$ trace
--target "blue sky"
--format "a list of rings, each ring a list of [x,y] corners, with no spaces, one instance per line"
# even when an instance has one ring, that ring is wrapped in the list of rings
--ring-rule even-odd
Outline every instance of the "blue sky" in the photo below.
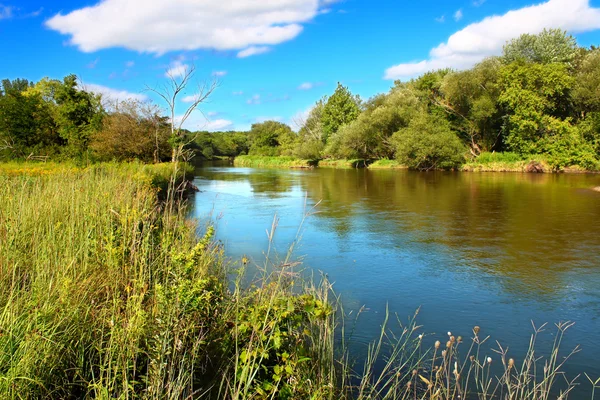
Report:
[[[189,129],[248,129],[252,123],[268,119],[291,123],[300,119],[321,96],[331,94],[339,81],[364,98],[389,90],[395,78],[405,80],[429,70],[444,67],[467,68],[486,56],[500,53],[503,42],[524,33],[536,33],[547,27],[560,27],[574,34],[581,45],[600,44],[600,0],[550,0],[539,2],[523,0],[424,0],[419,2],[392,0],[107,0],[56,0],[51,3],[36,0],[0,0],[0,78],[21,77],[36,81],[44,77],[59,78],[71,73],[77,74],[87,88],[115,98],[133,97],[158,101],[145,87],[154,87],[166,81],[165,73],[170,69],[174,72],[194,64],[198,80],[218,77],[220,85],[200,112],[194,113],[186,125]],[[181,100],[178,111],[182,113],[187,104]]]

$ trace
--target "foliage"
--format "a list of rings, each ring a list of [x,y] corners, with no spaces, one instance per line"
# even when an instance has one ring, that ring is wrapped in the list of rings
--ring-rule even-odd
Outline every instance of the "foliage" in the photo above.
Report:
[[[441,169],[453,169],[459,167],[464,161],[465,147],[450,128],[448,122],[440,117],[426,114],[421,114],[410,121],[407,127],[400,130],[393,136],[397,147],[396,157],[399,162],[411,168],[422,170]]]
[[[234,159],[234,165],[242,167],[272,167],[295,168],[309,168],[314,166],[318,163],[314,160],[300,159],[288,156],[263,156],[246,155],[242,156],[239,156]]]
[[[503,49],[503,61],[507,64],[515,62],[538,63],[544,64],[559,63],[565,64],[571,66],[577,55],[578,47],[575,38],[564,31],[560,29],[545,29],[537,35],[531,34],[524,34],[517,38],[512,40],[505,45]]]
[[[469,144],[472,153],[476,155],[483,151],[488,151],[501,148],[502,143],[499,139],[499,135],[501,123],[500,110],[497,105],[500,92],[499,79],[500,61],[496,58],[488,58],[475,66],[472,70],[450,73],[445,76],[440,88],[442,95],[437,102],[447,111],[453,128],[461,133],[465,142]]]
[[[250,150],[249,155],[275,156],[278,155],[289,155],[291,152],[296,139],[296,135],[287,124],[276,121],[265,121],[265,122],[253,124],[249,133]]]
[[[336,90],[326,101],[321,112],[322,136],[322,141],[327,142],[328,138],[337,132],[340,127],[356,119],[360,113],[360,97],[352,95],[348,88],[338,83]]]
[[[584,58],[577,72],[572,94],[574,102],[582,112],[600,112],[600,50],[596,50],[587,54]]]
[[[153,161],[168,160],[171,155],[171,149],[168,142],[170,134],[169,125],[165,118],[161,117],[157,108],[136,100],[118,101],[114,106],[111,113],[105,116],[101,129],[92,135],[89,146],[96,157],[101,160],[130,160],[135,159],[149,162]]]
[[[419,112],[424,112],[417,96],[408,89],[398,88],[393,90],[386,96],[373,99],[367,103],[366,110],[355,120],[341,127],[336,133],[332,135],[324,154],[334,158],[357,158],[366,159],[389,158],[394,156],[395,149],[391,139],[392,135],[400,129],[407,126],[410,120]]]

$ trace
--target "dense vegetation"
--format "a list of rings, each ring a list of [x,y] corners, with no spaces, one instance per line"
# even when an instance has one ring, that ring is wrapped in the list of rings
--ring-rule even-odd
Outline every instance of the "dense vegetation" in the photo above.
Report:
[[[160,192],[173,190],[181,176],[171,185],[175,164],[98,164],[84,168],[68,163],[0,163],[0,342],[0,397],[4,399],[47,398],[189,399],[196,398],[229,399],[271,398],[288,399],[452,399],[472,395],[485,400],[502,393],[516,399],[540,399],[558,393],[564,360],[559,352],[560,340],[570,324],[558,324],[555,347],[543,358],[535,343],[541,328],[534,333],[531,350],[516,362],[500,347],[498,355],[489,349],[487,336],[474,327],[470,338],[427,336],[414,319],[397,328],[384,319],[381,337],[369,347],[366,360],[354,369],[346,347],[351,335],[344,331],[343,318],[326,280],[318,287],[303,283],[289,252],[281,256],[269,250],[261,273],[251,286],[242,286],[246,267],[227,264],[220,244],[212,240],[213,227],[200,227],[186,218],[184,203],[159,201]],[[232,288],[226,280],[230,272],[238,277]],[[276,219],[269,233],[271,240],[277,228]],[[568,391],[574,386],[567,384],[561,390]]]
[[[430,72],[408,82],[397,81],[388,93],[378,95],[364,102],[340,84],[334,94],[318,101],[308,115],[295,139],[290,130],[272,121],[253,125],[248,135],[249,154],[266,156],[281,155],[307,159],[331,159],[396,160],[399,164],[418,169],[455,169],[466,163],[472,165],[496,158],[492,153],[510,152],[511,163],[503,165],[504,169],[525,169],[528,160],[539,164],[542,169],[560,170],[572,166],[590,170],[599,168],[600,148],[600,50],[596,48],[579,48],[573,37],[560,30],[547,30],[538,35],[524,35],[506,44],[502,56],[485,59],[470,70],[462,71],[442,70]]]
[[[441,70],[430,72],[408,82],[397,81],[389,92],[364,101],[340,84],[332,95],[318,101],[303,121],[296,121],[301,127],[297,133],[284,123],[272,121],[254,124],[249,132],[194,132],[169,130],[170,120],[162,115],[159,106],[131,100],[108,104],[97,95],[87,92],[79,86],[74,76],[68,76],[62,81],[44,79],[34,84],[25,80],[3,81],[0,93],[0,158],[84,158],[94,160],[167,160],[172,148],[183,143],[203,158],[232,157],[246,154],[256,156],[283,156],[314,160],[327,159],[394,160],[402,165],[416,169],[456,169],[467,163],[472,166],[482,154],[506,152],[516,154],[520,163],[531,159],[554,171],[574,166],[588,170],[599,169],[600,152],[600,49],[578,47],[574,38],[559,30],[546,30],[538,35],[524,35],[507,43],[502,56],[485,59],[471,69],[463,71]]]

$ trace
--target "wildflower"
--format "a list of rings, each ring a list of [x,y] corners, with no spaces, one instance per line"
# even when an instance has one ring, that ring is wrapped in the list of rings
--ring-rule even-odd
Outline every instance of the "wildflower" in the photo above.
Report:
[[[417,336],[419,337],[417,338],[422,339],[423,338],[423,334],[421,334]]]
[[[514,359],[510,358],[508,364],[508,368],[511,369],[514,365]]]
[[[441,343],[440,342],[439,340],[435,342],[435,349],[438,349],[439,348]]]
[[[462,341],[462,336],[458,336],[457,341],[459,343],[463,342]]]
[[[444,349],[442,352],[442,357],[445,357],[447,353],[446,349],[445,351]]]
[[[491,364],[492,363],[492,359],[493,358],[489,357],[487,359],[488,364]]]
[[[479,332],[480,331],[480,327],[479,326],[475,326],[473,329],[474,334],[477,335]]]
[[[452,344],[451,340],[450,342],[449,340],[446,345],[447,348],[451,348]]]
[[[454,336],[450,336],[450,342],[454,343],[456,339],[455,338]]]
[[[452,336],[452,333],[449,331],[447,332],[448,336]]]

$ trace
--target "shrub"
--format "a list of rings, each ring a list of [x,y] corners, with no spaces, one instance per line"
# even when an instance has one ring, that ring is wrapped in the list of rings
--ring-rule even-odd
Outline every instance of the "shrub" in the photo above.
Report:
[[[448,123],[444,118],[431,115],[419,115],[409,122],[408,127],[400,130],[394,136],[397,150],[396,155],[398,161],[410,168],[421,170],[442,169],[451,169],[458,168],[465,160],[464,156],[466,149],[460,140],[450,128]]]

